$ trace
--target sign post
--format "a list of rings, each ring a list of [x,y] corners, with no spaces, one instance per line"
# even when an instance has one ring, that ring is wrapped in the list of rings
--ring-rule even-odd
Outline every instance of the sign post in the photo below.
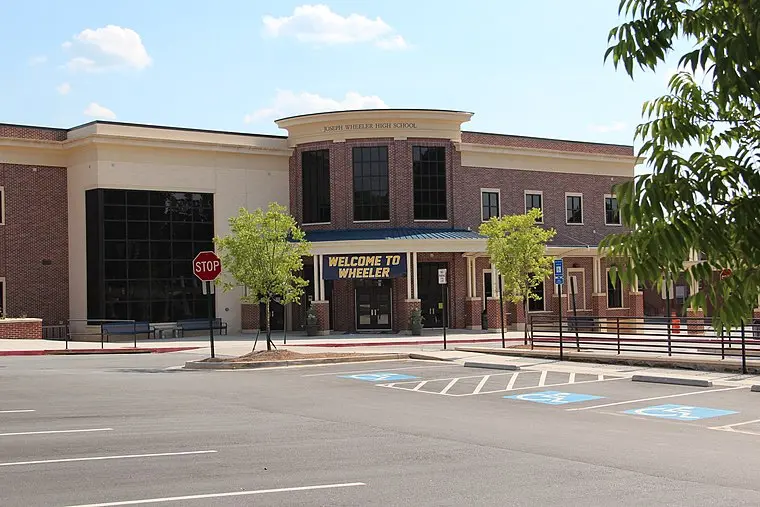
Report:
[[[564,265],[562,259],[554,259],[554,283],[558,286],[559,304],[559,338],[560,360],[563,360],[564,356],[563,351],[563,340],[562,317],[562,286],[564,283]]]
[[[442,312],[443,336],[443,347],[445,351],[447,347],[447,336],[446,332],[447,320],[446,289],[447,283],[447,268],[438,269],[438,282],[441,286],[443,307]]]
[[[208,308],[209,330],[211,357],[215,357],[214,345],[213,322],[213,317],[212,313],[213,307],[213,287],[212,282],[222,273],[221,262],[218,256],[213,251],[202,251],[196,255],[193,261],[193,271],[196,277],[204,283],[204,293],[208,298]]]

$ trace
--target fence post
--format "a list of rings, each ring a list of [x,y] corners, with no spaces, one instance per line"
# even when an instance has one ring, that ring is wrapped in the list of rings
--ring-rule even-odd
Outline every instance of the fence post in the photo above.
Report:
[[[100,335],[101,339],[101,349],[105,348],[104,347],[104,340],[103,327],[103,323],[102,321],[100,325],[101,327],[101,331]]]
[[[65,340],[65,349],[68,350],[69,341],[70,335],[70,319],[66,327],[65,334],[66,335]]]
[[[616,317],[617,331],[617,354],[619,355],[621,351],[620,334],[620,316]]]
[[[530,342],[531,350],[534,350],[534,335],[533,337],[534,330],[532,321],[534,316],[530,316],[529,320],[530,324]]]
[[[134,344],[134,348],[137,348],[137,338],[136,325],[136,321],[133,321],[133,329],[134,335],[133,333]]]
[[[745,333],[745,329],[744,322],[742,319],[741,326],[741,337],[742,359],[742,374],[747,374],[746,357],[746,350]]]
[[[721,327],[721,337],[720,335],[721,341],[721,358],[724,359],[725,359],[725,344],[724,335],[724,331]]]

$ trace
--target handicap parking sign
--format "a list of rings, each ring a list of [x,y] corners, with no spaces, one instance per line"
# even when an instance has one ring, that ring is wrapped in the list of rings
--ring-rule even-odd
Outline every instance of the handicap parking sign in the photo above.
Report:
[[[542,392],[527,393],[516,395],[504,396],[504,398],[511,399],[515,399],[553,405],[559,405],[578,402],[588,401],[602,398],[604,397],[598,396],[555,391],[544,391]]]
[[[409,380],[419,378],[415,376],[385,372],[373,372],[375,373],[370,373],[340,376],[340,378],[346,378],[374,382],[405,380]]]
[[[652,406],[638,409],[634,409],[625,411],[626,414],[647,416],[668,419],[684,421],[690,421],[716,417],[738,413],[739,412],[726,410],[671,404],[666,404],[664,405]]]

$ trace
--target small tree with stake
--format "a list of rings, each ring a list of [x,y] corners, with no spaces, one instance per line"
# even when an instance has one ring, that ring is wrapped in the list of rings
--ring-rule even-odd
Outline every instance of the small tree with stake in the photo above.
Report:
[[[479,233],[487,237],[487,252],[492,262],[498,270],[501,277],[503,297],[517,304],[524,303],[526,319],[528,312],[528,303],[530,299],[539,299],[534,292],[535,287],[552,273],[552,258],[546,255],[546,244],[557,232],[553,229],[544,229],[535,223],[541,218],[541,211],[535,207],[525,214],[494,217],[480,226]],[[525,331],[527,337],[527,324]]]
[[[267,351],[272,349],[270,318],[270,304],[277,297],[283,305],[293,302],[299,303],[304,287],[309,284],[296,274],[303,268],[303,256],[309,255],[310,245],[305,239],[305,235],[284,207],[276,203],[270,203],[267,210],[257,209],[251,212],[241,207],[237,216],[229,218],[230,234],[224,237],[214,239],[226,276],[221,283],[225,291],[231,290],[243,285],[248,289],[248,294],[240,299],[245,302],[255,304],[265,303],[266,307],[266,325]]]

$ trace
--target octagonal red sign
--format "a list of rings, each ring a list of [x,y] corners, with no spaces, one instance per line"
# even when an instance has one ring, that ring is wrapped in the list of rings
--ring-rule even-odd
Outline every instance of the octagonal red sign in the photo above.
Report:
[[[202,251],[196,255],[193,261],[193,271],[196,277],[203,281],[213,281],[219,276],[222,270],[221,266],[221,262],[218,256],[212,251]]]

